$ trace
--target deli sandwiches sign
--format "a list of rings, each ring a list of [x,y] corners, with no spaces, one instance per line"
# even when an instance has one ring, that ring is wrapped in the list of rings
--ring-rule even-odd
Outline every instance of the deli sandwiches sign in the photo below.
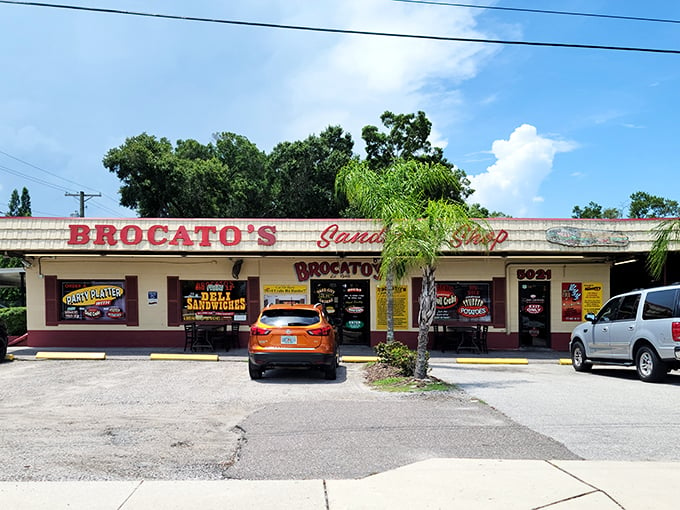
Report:
[[[171,248],[233,248],[245,245],[262,248],[290,242],[305,243],[310,242],[308,226],[310,222],[317,223],[314,219],[304,222],[297,221],[283,222],[286,226],[245,224],[239,225],[194,225],[178,223],[128,223],[123,226],[111,224],[69,224],[68,246],[76,247],[137,247],[141,245],[148,245],[153,249]],[[338,223],[326,224],[321,223],[316,239],[312,239],[315,248],[310,247],[310,251],[325,250],[335,252],[358,246],[374,247],[377,252],[384,241],[384,231],[354,230],[346,228],[360,222],[347,221],[344,226]],[[491,251],[506,241],[510,234],[505,230],[491,231],[483,233],[474,228],[464,227],[453,233],[452,246],[457,249],[477,247]]]

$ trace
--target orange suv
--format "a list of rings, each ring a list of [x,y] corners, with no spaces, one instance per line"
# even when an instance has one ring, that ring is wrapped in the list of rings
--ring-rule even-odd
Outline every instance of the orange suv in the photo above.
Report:
[[[318,367],[323,369],[326,379],[333,380],[337,377],[338,355],[335,331],[322,305],[300,304],[276,304],[267,306],[262,310],[258,319],[251,327],[248,347],[249,355],[249,372],[251,379],[260,379],[266,369],[277,367]]]

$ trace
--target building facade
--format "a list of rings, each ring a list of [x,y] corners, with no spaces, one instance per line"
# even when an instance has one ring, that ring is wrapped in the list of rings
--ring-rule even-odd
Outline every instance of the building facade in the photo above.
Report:
[[[210,219],[181,219],[1,218],[0,223],[0,252],[24,259],[27,300],[28,345],[36,347],[183,347],[184,339],[183,323],[194,321],[238,322],[243,325],[240,344],[247,342],[247,330],[263,306],[275,302],[322,302],[335,322],[344,343],[374,345],[386,338],[385,284],[379,279],[380,255],[383,238],[380,224],[370,220]],[[513,219],[488,219],[489,232],[462,230],[453,235],[454,250],[444,252],[437,267],[437,324],[453,326],[488,325],[488,349],[547,348],[566,351],[571,330],[589,312],[596,312],[612,293],[612,267],[643,260],[652,243],[655,220],[625,220]],[[395,337],[414,348],[418,333],[418,298],[422,282],[417,269],[395,285]]]

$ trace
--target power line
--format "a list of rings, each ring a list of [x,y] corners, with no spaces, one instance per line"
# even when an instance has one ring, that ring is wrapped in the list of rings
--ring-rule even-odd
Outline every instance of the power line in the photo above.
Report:
[[[74,181],[65,178],[13,155],[6,152],[0,149],[0,153],[8,157],[47,174],[53,177],[74,185],[77,187],[93,190],[93,188],[86,186]],[[9,173],[25,178],[34,182],[48,186],[61,191],[68,191],[68,189],[22,173],[16,170],[0,165],[0,169],[7,171]],[[119,205],[117,200],[105,194],[100,195]],[[116,212],[100,205],[101,208],[110,212]]]
[[[560,43],[468,38],[398,33],[380,32],[291,25],[211,18],[148,13],[143,12],[68,5],[33,2],[24,2],[9,0],[0,0],[0,4],[9,4],[26,6],[43,7],[82,11],[176,20],[201,22],[256,27],[351,35],[362,35],[439,41],[477,43],[543,47],[550,47],[637,52],[664,54],[680,54],[680,50],[638,47],[631,47],[566,43]]]
[[[444,2],[439,2],[424,0],[394,0],[392,1],[407,3],[437,5],[490,10],[509,11],[533,13],[563,15],[612,19],[634,21],[654,22],[680,24],[680,20],[671,19],[630,16],[591,13],[563,11],[536,9],[509,7],[476,5],[468,4]]]

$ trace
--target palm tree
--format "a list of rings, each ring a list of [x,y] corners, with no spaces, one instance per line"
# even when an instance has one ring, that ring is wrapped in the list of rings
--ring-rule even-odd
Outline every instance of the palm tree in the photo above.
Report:
[[[381,264],[381,277],[385,280],[387,308],[387,342],[394,340],[394,315],[393,284],[405,275],[408,270],[414,267],[423,268],[423,288],[420,298],[420,312],[416,377],[425,379],[427,368],[427,335],[436,311],[436,286],[434,278],[437,259],[444,248],[452,248],[453,233],[462,226],[483,229],[468,217],[466,206],[445,196],[434,199],[441,189],[460,187],[458,176],[444,165],[400,160],[383,172],[371,170],[366,163],[354,160],[340,171],[336,180],[336,192],[345,195],[353,212],[362,216],[382,220],[385,236]]]
[[[412,160],[397,160],[385,170],[372,170],[367,162],[355,159],[341,169],[336,178],[336,193],[347,197],[350,215],[380,220],[387,236],[395,221],[407,218],[420,217],[427,203],[428,197],[436,196],[446,189],[456,189],[460,187],[459,176],[441,164],[428,164]],[[387,327],[386,342],[394,341],[394,282],[400,280],[405,274],[405,267],[396,261],[390,261],[386,264],[384,260],[381,266],[382,277],[385,281]]]
[[[419,297],[419,326],[415,378],[424,379],[427,375],[427,354],[428,332],[434,320],[436,309],[436,286],[435,273],[438,260],[445,250],[453,250],[453,232],[464,226],[476,229],[483,233],[486,228],[469,219],[465,205],[444,200],[429,200],[420,217],[411,217],[395,222],[386,236],[382,254],[383,265],[400,267],[406,270],[416,267],[421,269],[423,278],[421,293]]]
[[[654,278],[658,279],[661,275],[666,262],[667,256],[671,243],[676,243],[680,242],[680,218],[673,218],[665,220],[652,230],[656,238],[650,250],[647,260],[647,266],[650,273]]]

